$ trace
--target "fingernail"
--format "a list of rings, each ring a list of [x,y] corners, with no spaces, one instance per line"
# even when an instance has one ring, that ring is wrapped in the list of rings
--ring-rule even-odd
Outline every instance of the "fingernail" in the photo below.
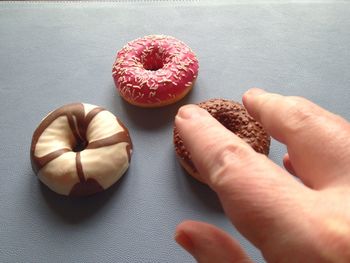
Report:
[[[186,235],[183,231],[179,231],[175,233],[175,237],[174,238],[177,243],[186,250],[190,253],[192,253],[194,250],[194,245],[192,241],[189,237],[190,236]]]
[[[258,88],[252,88],[250,89],[243,95],[248,96],[256,96],[261,94],[266,93],[266,91],[262,89]]]
[[[179,110],[177,116],[183,119],[193,119],[201,116],[202,114],[203,116],[203,110],[199,107],[195,105],[184,105],[186,106],[182,106]]]
[[[249,100],[254,97],[262,94],[266,93],[266,91],[262,89],[256,88],[252,88],[245,92],[242,98],[243,103],[246,107],[248,104],[248,100]]]

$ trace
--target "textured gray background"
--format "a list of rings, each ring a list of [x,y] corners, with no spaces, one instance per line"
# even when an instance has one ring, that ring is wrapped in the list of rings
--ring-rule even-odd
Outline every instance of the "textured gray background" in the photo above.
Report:
[[[350,4],[330,1],[276,4],[272,2],[256,1],[243,4],[238,2],[164,1],[141,1],[137,3],[124,1],[124,3],[48,3],[44,4],[26,3],[0,3],[0,119],[1,138],[0,165],[0,262],[194,262],[173,240],[175,226],[185,218],[207,221],[225,229],[238,239],[257,262],[263,262],[259,252],[237,233],[225,217],[216,196],[206,187],[188,177],[175,160],[172,143],[172,122],[179,105],[217,97],[239,100],[246,89],[253,86],[262,87],[270,91],[304,96],[349,119],[350,102],[350,51]],[[45,114],[61,105],[77,101],[91,103],[105,107],[120,117],[129,128],[135,147],[130,169],[119,183],[104,193],[84,199],[69,199],[58,196],[40,184],[30,168],[29,149],[32,132]],[[175,105],[159,109],[142,109],[125,104],[116,93],[111,75],[111,68],[117,50],[132,39],[154,33],[169,34],[183,40],[197,53],[200,63],[199,78],[193,91],[183,100]],[[285,148],[273,141],[270,158],[280,164]]]

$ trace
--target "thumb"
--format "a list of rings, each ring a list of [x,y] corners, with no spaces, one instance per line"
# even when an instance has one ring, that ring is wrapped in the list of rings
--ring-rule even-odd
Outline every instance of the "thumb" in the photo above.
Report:
[[[242,248],[237,241],[232,238],[227,233],[216,227],[207,223],[192,221],[185,221],[177,226],[175,237],[176,242],[189,252],[199,263],[210,263],[214,262],[227,263],[252,263],[252,261]]]

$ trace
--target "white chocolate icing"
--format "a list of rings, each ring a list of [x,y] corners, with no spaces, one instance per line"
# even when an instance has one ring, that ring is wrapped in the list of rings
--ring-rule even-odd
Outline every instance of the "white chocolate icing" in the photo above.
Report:
[[[112,135],[117,133],[123,131],[123,127],[119,125],[120,124],[116,121],[116,117],[111,113],[107,111],[102,111],[93,119],[87,129],[87,133],[86,136],[88,141],[91,142],[112,136]]]
[[[50,126],[44,131],[40,137],[36,146],[35,152],[35,156],[41,157],[49,153],[59,149],[66,148],[71,149],[71,145],[75,140],[71,130],[69,126],[68,121],[66,116],[61,116],[52,122]]]
[[[46,165],[38,172],[38,176],[40,180],[52,190],[60,194],[64,195],[68,195],[70,191],[75,184],[79,182],[79,179],[77,174],[76,163],[75,159],[76,153],[74,152],[68,152],[63,154],[59,157],[53,160]]]
[[[85,114],[85,118],[87,114],[92,110],[98,106],[90,104],[84,103],[83,104]]]
[[[84,169],[85,178],[92,178],[98,181],[103,188],[105,189],[109,187],[116,181],[120,178],[127,169],[129,165],[127,153],[125,149],[127,143],[120,143],[118,144],[109,146],[97,149],[88,149],[81,152],[81,156],[83,171]],[[98,165],[95,164],[98,163]]]

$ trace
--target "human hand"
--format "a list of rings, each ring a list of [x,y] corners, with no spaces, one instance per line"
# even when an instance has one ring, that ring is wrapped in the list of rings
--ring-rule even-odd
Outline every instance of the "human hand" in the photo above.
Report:
[[[217,193],[226,214],[239,231],[259,249],[267,261],[273,263],[305,262],[312,263],[333,262],[342,263],[350,262],[350,124],[344,119],[325,110],[305,99],[297,97],[286,97],[276,94],[267,93],[259,89],[251,89],[243,95],[243,102],[250,115],[262,124],[271,136],[287,146],[287,153],[283,160],[286,171],[274,163],[265,156],[256,152],[242,140],[226,129],[207,112],[194,105],[188,105],[179,109],[175,122],[181,136],[203,181]],[[201,263],[211,262],[229,262],[244,263],[252,261],[236,241],[223,231],[211,225],[193,221],[186,221],[177,226],[175,240]],[[296,180],[293,175],[297,176],[301,181]]]

